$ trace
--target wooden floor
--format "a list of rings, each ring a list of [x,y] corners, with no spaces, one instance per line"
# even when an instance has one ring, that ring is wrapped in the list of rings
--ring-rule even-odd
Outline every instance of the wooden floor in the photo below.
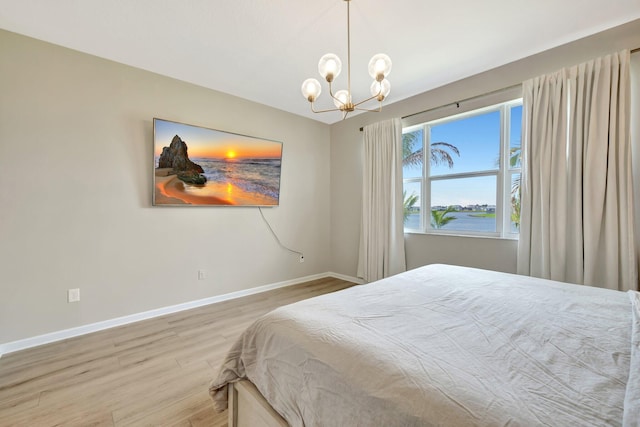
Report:
[[[226,352],[242,331],[257,317],[279,306],[348,287],[354,284],[333,278],[325,278],[298,285],[181,312],[5,355],[0,360],[0,426],[207,426],[226,427],[227,413],[214,413],[207,386],[215,376]]]

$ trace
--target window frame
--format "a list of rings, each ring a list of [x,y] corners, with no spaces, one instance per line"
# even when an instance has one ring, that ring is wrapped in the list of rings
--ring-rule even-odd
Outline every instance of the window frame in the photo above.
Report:
[[[420,215],[419,228],[404,228],[404,233],[414,233],[440,235],[449,235],[475,237],[486,237],[510,239],[518,239],[520,233],[511,231],[511,189],[514,175],[521,175],[522,169],[521,164],[514,168],[510,168],[511,136],[511,109],[522,105],[522,98],[518,97],[513,99],[485,106],[412,125],[403,127],[402,134],[422,129],[422,145],[423,149],[422,176],[407,178],[403,178],[403,187],[409,183],[418,183],[420,187]],[[497,168],[493,169],[445,174],[430,176],[430,145],[431,127],[496,111],[500,112],[500,130],[499,159]],[[489,232],[466,230],[446,230],[433,228],[431,224],[431,184],[435,181],[480,177],[495,176],[496,182],[496,232]]]

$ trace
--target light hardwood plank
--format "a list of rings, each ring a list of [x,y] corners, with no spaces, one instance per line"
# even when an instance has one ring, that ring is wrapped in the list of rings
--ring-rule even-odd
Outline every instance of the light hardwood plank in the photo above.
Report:
[[[298,285],[218,303],[110,329],[6,355],[0,359],[0,426],[142,426],[227,427],[227,412],[215,413],[208,392],[208,385],[215,376],[228,350],[244,329],[259,317],[279,306],[353,286],[350,282],[332,278],[324,278]]]

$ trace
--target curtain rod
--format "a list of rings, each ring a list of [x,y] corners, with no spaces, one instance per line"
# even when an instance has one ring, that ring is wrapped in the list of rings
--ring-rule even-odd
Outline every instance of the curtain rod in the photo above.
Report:
[[[458,101],[443,105],[435,107],[425,110],[407,115],[400,118],[404,119],[421,114],[437,110],[455,105],[458,109],[461,103],[465,103],[471,101],[488,96],[504,92],[518,88],[522,84],[517,84],[508,87],[495,90],[471,97]]]
[[[437,110],[455,105],[459,109],[460,103],[464,103],[478,99],[484,97],[508,91],[516,88],[522,85],[518,84],[503,88],[471,97],[447,104],[442,105],[421,111],[404,116],[401,117],[401,119],[405,119],[413,116]],[[362,133],[363,127],[358,128]]]
[[[405,119],[416,115],[425,113],[433,111],[454,105],[458,107],[460,103],[465,102],[471,101],[482,97],[510,90],[520,86],[520,84],[504,88],[472,97],[440,106],[414,113],[401,117],[401,119]],[[640,51],[640,47],[629,50],[631,55]],[[358,131],[363,132],[363,127],[360,127]]]

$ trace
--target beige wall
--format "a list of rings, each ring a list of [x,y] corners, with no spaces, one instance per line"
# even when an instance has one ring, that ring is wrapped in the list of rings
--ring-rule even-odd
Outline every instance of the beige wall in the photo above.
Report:
[[[329,126],[304,118],[196,86],[0,30],[0,344],[140,312],[330,271],[329,248]],[[284,143],[280,207],[262,209],[283,243],[305,253],[305,263],[299,264],[297,256],[278,247],[256,208],[176,208],[151,206],[153,116],[162,118],[280,141]],[[65,302],[68,288],[81,288],[81,302],[73,304]],[[208,271],[207,280],[196,280],[199,268]]]
[[[358,128],[388,118],[405,116],[516,85],[527,79],[612,52],[626,48],[632,49],[640,47],[640,19],[630,23],[596,35],[542,53],[450,84],[384,107],[383,112],[362,114],[333,125],[331,131],[331,259],[332,271],[352,276],[356,275],[359,236],[362,182],[362,135]],[[472,238],[415,234],[408,234],[405,239],[408,269],[436,262],[442,262],[515,273],[517,244],[514,240]],[[410,66],[410,64],[394,64],[394,66]]]
[[[356,274],[361,201],[362,142],[359,127],[386,118],[403,116],[507,87],[537,75],[620,49],[640,47],[640,20],[603,33],[451,84],[387,106],[381,114],[364,114],[329,126],[251,102],[0,30],[0,303],[0,344],[182,303],[331,271],[351,276]],[[284,145],[281,206],[263,210],[284,244],[305,253],[305,264],[276,244],[255,208],[152,208],[152,117],[162,118],[282,141]],[[517,242],[510,240],[407,234],[406,241],[408,268],[440,261],[509,272],[515,270]],[[65,302],[68,288],[81,288],[81,303],[72,304]],[[209,279],[197,281],[197,270],[206,269]]]

